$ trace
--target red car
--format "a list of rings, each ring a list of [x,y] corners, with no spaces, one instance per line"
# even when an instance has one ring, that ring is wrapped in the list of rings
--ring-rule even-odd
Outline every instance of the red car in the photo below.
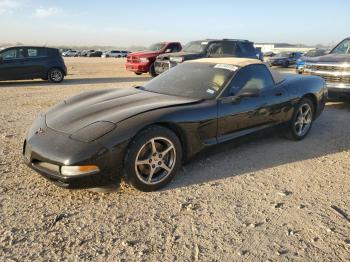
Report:
[[[127,58],[127,62],[125,66],[127,70],[135,72],[135,74],[140,75],[143,73],[148,73],[154,77],[157,75],[154,68],[154,63],[158,55],[166,53],[170,53],[177,52],[181,51],[182,47],[179,42],[162,42],[151,45],[147,50],[132,53],[128,54]]]

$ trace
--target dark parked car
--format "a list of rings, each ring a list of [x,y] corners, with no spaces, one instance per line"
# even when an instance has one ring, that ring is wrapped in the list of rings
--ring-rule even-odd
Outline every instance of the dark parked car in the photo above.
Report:
[[[89,57],[101,57],[103,53],[102,51],[94,51],[92,52],[88,52],[87,55]]]
[[[297,73],[302,74],[304,70],[305,63],[305,59],[306,60],[311,57],[318,57],[323,56],[329,53],[329,50],[323,49],[313,49],[307,52],[298,59],[296,63],[296,69]]]
[[[330,54],[319,57],[311,58],[306,59],[305,63],[304,74],[320,76],[326,80],[330,98],[335,98],[350,97],[350,36],[337,45],[330,53]]]
[[[56,83],[62,82],[67,73],[67,69],[63,59],[58,49],[45,47],[23,46],[17,46],[4,49],[0,51],[0,80],[17,80],[41,78]]]
[[[290,75],[283,75],[273,71],[257,59],[217,58],[209,58],[186,62],[153,79],[144,86],[122,89],[97,90],[81,94],[62,102],[37,118],[27,133],[23,149],[24,159],[29,166],[50,180],[61,186],[72,188],[99,187],[110,184],[117,184],[125,174],[126,181],[138,189],[145,191],[155,190],[165,185],[172,179],[182,163],[206,147],[220,143],[267,128],[285,124],[289,138],[300,140],[306,137],[310,130],[313,122],[323,111],[327,95],[324,81],[318,77]]]
[[[296,64],[296,62],[302,55],[302,53],[298,52],[282,52],[268,59],[268,64],[269,62],[270,66],[277,66],[288,67],[291,65]]]
[[[155,73],[160,74],[172,67],[176,66],[176,65],[185,61],[208,57],[234,57],[253,58],[257,59],[258,55],[254,47],[253,43],[247,40],[237,40],[225,39],[221,40],[205,39],[207,40],[194,41],[189,43],[185,46],[181,52],[175,52],[175,53],[159,55],[155,62]]]

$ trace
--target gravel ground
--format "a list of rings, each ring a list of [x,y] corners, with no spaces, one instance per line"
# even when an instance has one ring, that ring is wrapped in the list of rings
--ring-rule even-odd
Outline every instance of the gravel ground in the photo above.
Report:
[[[37,114],[65,98],[83,91],[109,87],[120,88],[148,81],[148,76],[136,76],[123,70],[123,59],[73,59],[66,59],[71,74],[63,84],[55,85],[40,81],[0,82],[0,260],[5,261],[81,261],[85,260],[102,261],[267,261],[348,261],[350,257],[350,102],[329,103],[323,115],[316,121],[310,134],[304,141],[295,142],[284,139],[276,132],[263,137],[255,136],[243,142],[234,142],[214,147],[202,153],[183,167],[172,183],[161,191],[149,193],[139,192],[125,185],[116,193],[100,194],[84,190],[67,190],[56,187],[22,164],[21,150],[25,132]]]

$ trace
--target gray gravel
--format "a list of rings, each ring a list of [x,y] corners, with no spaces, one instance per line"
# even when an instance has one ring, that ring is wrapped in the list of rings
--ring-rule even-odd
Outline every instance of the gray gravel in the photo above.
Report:
[[[295,142],[284,139],[277,133],[261,138],[250,139],[243,143],[230,143],[207,150],[185,166],[170,185],[159,192],[143,193],[123,185],[120,191],[108,194],[99,194],[84,190],[70,191],[56,187],[22,164],[21,150],[25,132],[37,114],[65,98],[84,90],[111,87],[119,88],[133,83],[100,81],[58,85],[52,85],[41,82],[25,82],[17,84],[0,83],[0,261],[57,261],[61,260],[76,261],[90,260],[97,261],[237,261],[241,260],[256,261],[282,261],[286,260],[307,261],[348,261],[350,254],[350,222],[345,218],[350,212],[350,103],[330,103],[321,117],[317,121],[307,139],[301,142]]]

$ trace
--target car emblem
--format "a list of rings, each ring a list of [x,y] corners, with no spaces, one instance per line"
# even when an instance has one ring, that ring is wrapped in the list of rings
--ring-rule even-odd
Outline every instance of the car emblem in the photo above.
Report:
[[[35,132],[36,135],[43,134],[45,132],[44,129],[40,128]]]

